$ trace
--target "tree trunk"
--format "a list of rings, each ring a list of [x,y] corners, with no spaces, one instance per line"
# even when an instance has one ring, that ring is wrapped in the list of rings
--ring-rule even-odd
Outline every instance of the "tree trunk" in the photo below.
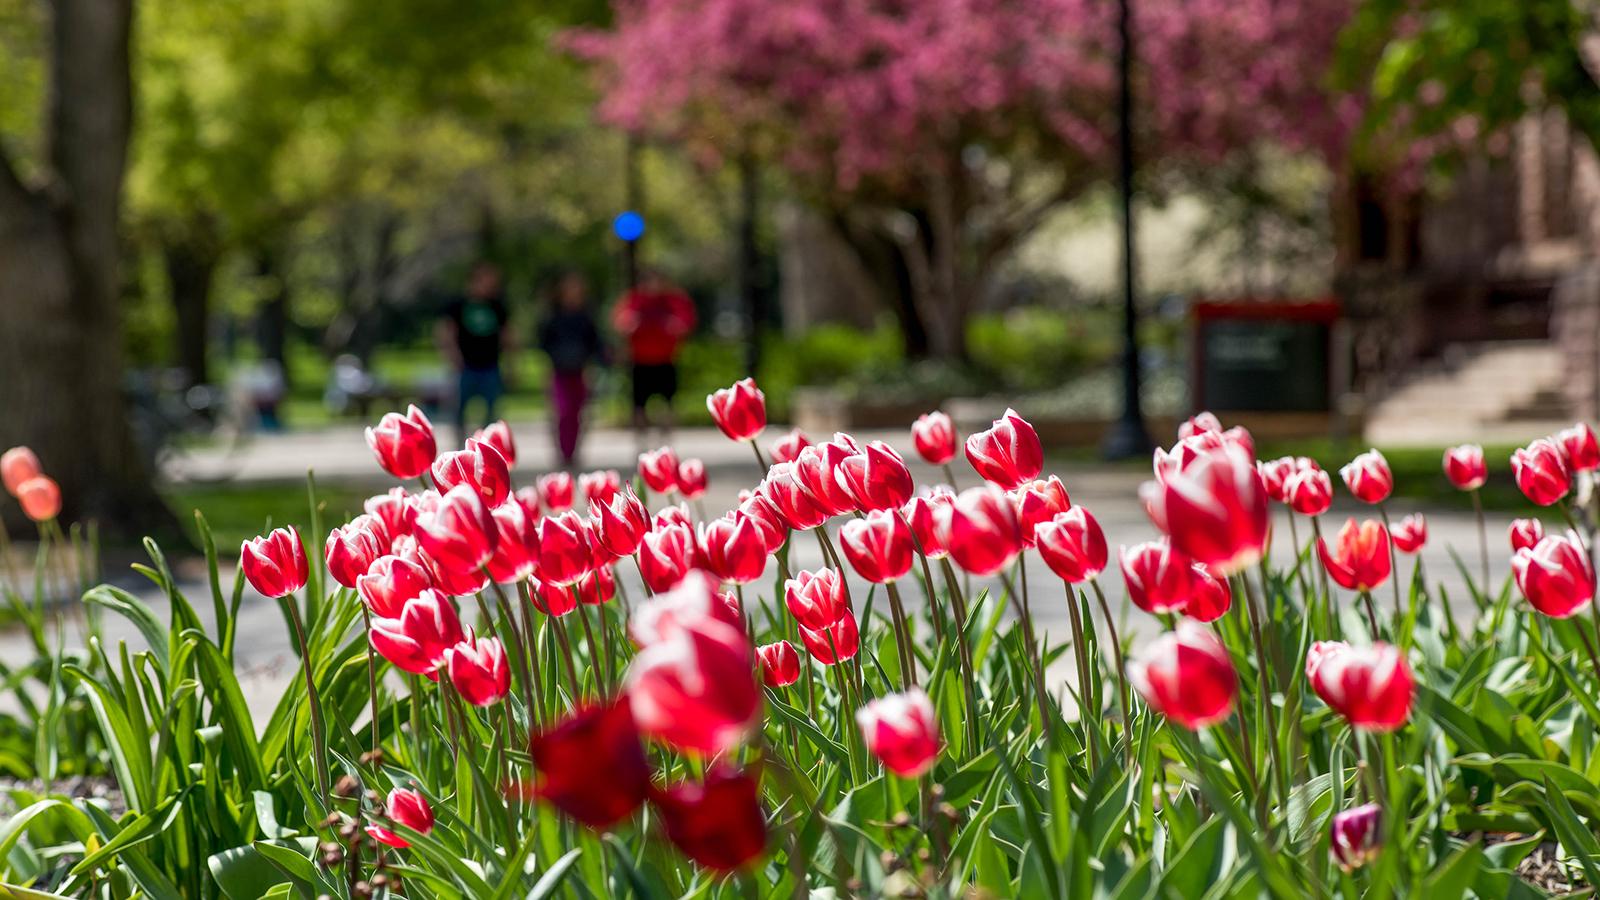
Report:
[[[130,39],[132,0],[55,0],[53,10],[48,121],[48,176],[37,190],[23,184],[9,160],[0,155],[0,297],[6,312],[0,319],[0,382],[6,389],[6,414],[0,417],[0,446],[29,445],[61,487],[65,520],[99,519],[104,533],[118,538],[152,532],[165,539],[178,534],[175,520],[154,491],[151,475],[133,444],[122,389],[122,342],[118,264],[120,203],[131,117]],[[17,519],[15,505],[6,504],[6,516]]]
[[[915,289],[907,256],[899,243],[882,229],[870,227],[850,216],[839,214],[830,219],[843,240],[853,251],[895,317],[903,338],[903,351],[908,359],[916,360],[928,358],[930,352],[928,333],[914,298]]]
[[[257,311],[255,325],[255,335],[261,360],[275,362],[279,367],[286,388],[291,384],[287,356],[287,346],[289,322],[289,293],[284,282],[279,253],[276,248],[266,248],[261,251],[257,259],[257,278],[263,282],[266,295]]]
[[[163,257],[173,302],[175,319],[175,361],[186,373],[191,384],[210,384],[210,374],[207,357],[210,328],[210,293],[212,280],[219,261],[219,247],[203,225],[194,227],[198,232],[185,234],[163,246]]]

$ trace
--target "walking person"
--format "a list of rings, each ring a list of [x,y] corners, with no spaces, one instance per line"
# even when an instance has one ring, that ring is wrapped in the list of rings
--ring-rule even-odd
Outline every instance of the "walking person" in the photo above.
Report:
[[[674,422],[672,406],[678,383],[677,360],[683,343],[696,327],[696,309],[688,295],[654,271],[647,271],[639,285],[627,293],[614,311],[613,327],[628,343],[631,371],[634,428],[641,447],[647,446],[646,433],[652,423],[649,408],[650,400],[658,396],[664,401],[665,409],[655,424],[663,430],[663,440],[669,439]]]
[[[507,327],[509,316],[502,290],[503,281],[500,269],[488,260],[480,260],[472,267],[464,295],[450,302],[436,328],[436,342],[456,375],[457,387],[453,419],[458,443],[465,443],[468,404],[474,400],[481,400],[483,428],[497,419],[496,405],[506,389],[507,375],[503,368],[503,361],[514,346],[512,331]]]
[[[551,298],[550,308],[538,328],[538,345],[549,358],[551,367],[550,395],[557,448],[564,469],[575,469],[584,408],[588,398],[587,369],[592,364],[605,365],[606,349],[594,317],[589,307],[589,290],[587,280],[578,272],[567,272],[557,280]]]

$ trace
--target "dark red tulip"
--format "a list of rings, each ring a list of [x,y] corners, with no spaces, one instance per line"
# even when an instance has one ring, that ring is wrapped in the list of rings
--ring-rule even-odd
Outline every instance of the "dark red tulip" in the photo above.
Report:
[[[967,458],[981,477],[1005,490],[1010,490],[1023,482],[1037,477],[1042,467],[1042,447],[1034,427],[1012,409],[1007,409],[1004,416],[994,421],[990,429],[969,436],[964,444]]]
[[[374,649],[398,669],[413,674],[421,674],[436,680],[438,669],[445,664],[449,651],[466,637],[455,608],[448,598],[429,588],[406,604],[399,618],[374,618],[371,623],[369,638]]]
[[[1369,591],[1385,582],[1392,573],[1388,532],[1380,522],[1366,519],[1358,526],[1354,519],[1348,519],[1337,535],[1332,549],[1321,539],[1317,545],[1319,556],[1334,581],[1349,590]]]
[[[743,584],[758,580],[765,570],[768,559],[766,542],[758,524],[743,513],[735,511],[726,516],[701,525],[698,537],[701,556],[707,569],[724,581]]]
[[[638,550],[638,563],[643,580],[652,592],[660,593],[673,587],[694,567],[696,559],[696,542],[694,532],[688,525],[673,524],[660,528],[645,535]]]
[[[865,511],[898,509],[911,498],[914,487],[913,479],[902,457],[888,445],[881,441],[874,441],[867,444],[860,453],[843,458],[835,470],[835,477],[856,508]]]
[[[240,566],[252,587],[261,594],[274,599],[288,596],[304,587],[309,577],[309,564],[297,531],[292,528],[278,528],[266,535],[244,541],[241,547]]]
[[[650,491],[658,494],[669,495],[677,491],[679,464],[677,455],[671,448],[663,447],[656,450],[641,453],[638,462],[638,472]]]
[[[859,634],[857,620],[852,612],[847,611],[827,628],[815,629],[799,626],[802,642],[813,659],[824,665],[831,666],[840,661],[847,661],[855,657],[859,650]]]
[[[813,528],[825,521],[831,515],[804,488],[796,477],[794,466],[788,462],[772,465],[767,477],[758,487],[757,492],[766,499],[786,526],[792,530],[801,531]]]
[[[1600,445],[1593,430],[1585,423],[1578,423],[1560,432],[1554,437],[1565,452],[1569,469],[1573,472],[1591,471],[1600,468]]]
[[[651,771],[629,702],[625,698],[603,706],[585,706],[552,728],[532,737],[529,751],[539,778],[528,794],[550,804],[582,824],[596,830],[608,829],[634,813],[645,802],[651,787]]]
[[[800,663],[797,651],[787,640],[781,640],[774,643],[757,646],[756,653],[760,666],[763,683],[770,688],[786,687],[798,680],[800,673]]]
[[[620,474],[615,468],[582,473],[578,478],[578,486],[591,509],[595,503],[607,504],[625,488]]]
[[[856,717],[867,750],[881,760],[889,771],[903,778],[916,778],[932,768],[942,747],[937,718],[930,700],[921,688],[914,686],[903,693],[891,693],[870,701],[857,710]]]
[[[1384,456],[1376,448],[1360,454],[1340,469],[1340,476],[1352,494],[1364,503],[1377,504],[1388,498],[1393,489],[1393,474]]]
[[[979,576],[994,574],[1014,560],[1023,548],[1021,529],[1014,505],[998,487],[986,485],[968,489],[959,494],[952,505],[949,544],[951,558],[966,571]]]
[[[540,547],[536,521],[529,518],[524,507],[519,502],[509,502],[495,509],[491,514],[498,533],[495,551],[485,565],[490,576],[497,582],[505,584],[518,582],[532,575],[538,563]]]
[[[1326,512],[1331,507],[1332,495],[1331,479],[1327,472],[1320,469],[1302,469],[1290,475],[1285,482],[1285,497],[1290,507],[1297,513],[1307,516],[1318,516]]]
[[[683,460],[679,465],[677,477],[678,490],[685,500],[694,500],[704,495],[708,486],[708,476],[704,463],[698,459],[692,458]]]
[[[1170,473],[1164,481],[1149,482],[1140,491],[1153,522],[1168,534],[1175,548],[1192,559],[1228,575],[1260,560],[1269,534],[1269,499],[1253,460],[1234,444],[1202,454],[1180,470]]]
[[[811,446],[811,441],[799,428],[795,428],[772,443],[769,453],[773,463],[779,463],[792,462],[805,447]]]
[[[720,766],[708,773],[702,783],[683,781],[652,792],[651,799],[669,839],[686,857],[703,867],[720,872],[730,872],[743,868],[759,859],[765,851],[768,837],[765,815],[761,807],[757,777],[747,772],[735,772]]]
[[[394,543],[403,537],[408,537],[412,535],[417,512],[416,507],[403,487],[395,487],[388,492],[370,497],[363,503],[364,512],[382,522],[384,530],[390,541],[390,545],[385,552],[392,552]]]
[[[498,528],[481,495],[470,485],[462,484],[453,488],[441,498],[436,509],[419,512],[414,530],[418,543],[432,561],[449,575],[462,577],[479,572],[495,551],[498,541]]]
[[[1172,631],[1164,632],[1152,641],[1127,664],[1128,678],[1150,706],[1173,722],[1189,730],[1197,730],[1225,719],[1232,711],[1238,692],[1238,676],[1227,651],[1206,627],[1186,618]]]
[[[792,477],[828,517],[855,510],[855,500],[837,479],[836,472],[845,459],[861,451],[853,445],[836,440],[806,448],[792,462]]]
[[[1353,647],[1341,641],[1315,642],[1307,653],[1306,678],[1320,698],[1357,729],[1372,732],[1388,732],[1399,728],[1409,717],[1414,691],[1414,679],[1402,653],[1393,646],[1381,642],[1363,647]]]
[[[365,435],[367,444],[377,457],[382,468],[394,477],[404,479],[416,478],[426,472],[435,458],[437,451],[432,425],[422,411],[413,405],[409,407],[404,415],[393,412],[384,415],[377,426],[366,428]]]
[[[913,561],[913,552],[910,529],[897,512],[881,510],[867,513],[864,517],[847,522],[838,533],[843,554],[859,574],[868,581],[880,584],[897,580],[909,571]]]
[[[1528,447],[1519,449],[1512,454],[1511,461],[1514,477],[1519,488],[1529,500],[1540,506],[1551,506],[1567,495],[1571,487],[1571,472],[1566,461],[1566,455],[1560,446],[1548,439],[1542,438],[1531,443]]]
[[[818,630],[827,628],[851,611],[841,577],[837,571],[827,568],[814,572],[800,571],[785,583],[785,605],[802,627]]]
[[[1406,515],[1392,527],[1390,535],[1396,549],[1402,553],[1415,554],[1421,550],[1427,539],[1427,523],[1422,513]]]
[[[580,580],[594,568],[595,562],[588,523],[576,512],[569,510],[555,516],[547,516],[539,521],[537,529],[539,543],[538,566],[541,580],[568,585]]]
[[[505,698],[510,689],[510,671],[504,647],[497,638],[469,638],[458,643],[449,652],[447,665],[452,685],[468,703],[481,707],[490,706]]]
[[[707,407],[720,430],[731,439],[737,441],[753,441],[766,426],[766,409],[764,396],[752,378],[744,378],[728,388],[718,390],[707,397]]]
[[[655,642],[644,647],[629,666],[625,687],[640,730],[678,749],[710,755],[736,747],[759,720],[761,696],[755,677],[753,651],[741,628],[707,616],[666,629]]]
[[[368,571],[356,578],[356,591],[373,615],[382,618],[398,618],[407,603],[432,586],[431,578],[424,566],[414,559],[387,554],[374,561]]]
[[[1096,519],[1084,507],[1073,507],[1058,514],[1049,521],[1039,523],[1035,529],[1035,541],[1040,556],[1055,574],[1070,583],[1078,584],[1096,577],[1106,567],[1108,560],[1108,547],[1102,531]]]
[[[1181,612],[1194,592],[1194,578],[1193,561],[1172,546],[1166,539],[1121,548],[1118,557],[1130,600],[1141,609],[1152,613]]]
[[[1521,518],[1513,520],[1509,528],[1509,536],[1512,552],[1526,548],[1533,548],[1543,539],[1545,532],[1541,521],[1533,518]]]
[[[1377,803],[1370,803],[1337,813],[1333,818],[1330,827],[1330,850],[1335,860],[1345,872],[1350,872],[1376,859],[1382,850],[1381,831],[1382,808]]]
[[[364,514],[358,516],[345,525],[331,530],[325,545],[325,562],[334,580],[344,587],[354,588],[357,578],[365,574],[375,560],[387,553],[391,542],[382,522],[373,516]]]
[[[735,601],[730,603],[731,594],[720,594],[716,591],[717,583],[714,577],[700,570],[693,570],[688,573],[671,589],[658,595],[636,608],[628,623],[629,633],[637,646],[646,647],[659,642],[671,633],[705,619],[713,619],[737,629],[743,628],[740,612]]]
[[[1574,535],[1546,535],[1534,548],[1517,550],[1511,562],[1514,579],[1523,594],[1537,611],[1553,618],[1566,618],[1586,608],[1594,598],[1595,590],[1594,574],[1589,557]]]
[[[1455,487],[1461,490],[1474,490],[1480,487],[1486,482],[1487,472],[1483,449],[1477,444],[1464,444],[1445,450],[1443,458],[1443,466],[1446,476]]]
[[[434,828],[435,820],[431,807],[425,797],[417,791],[409,788],[395,788],[389,793],[384,806],[384,816],[391,822],[396,823],[420,834],[428,834]],[[397,833],[383,825],[373,823],[366,827],[366,833],[376,841],[398,849],[404,849],[410,846],[409,842]]]
[[[914,446],[919,456],[930,465],[944,465],[954,458],[957,448],[957,438],[953,423],[946,413],[937,410],[918,417],[911,427],[911,434]]]
[[[497,421],[474,433],[473,438],[488,444],[496,449],[505,461],[508,467],[514,467],[516,460],[516,451],[514,438],[509,426],[503,419]]]
[[[1231,589],[1226,578],[1215,575],[1203,564],[1195,563],[1192,567],[1191,592],[1181,611],[1184,616],[1202,622],[1211,622],[1219,618],[1231,608]]]
[[[559,471],[545,474],[539,477],[536,482],[539,495],[544,509],[553,514],[570,510],[574,504],[575,490],[575,483],[571,473]]]
[[[1015,506],[1025,547],[1033,547],[1035,543],[1035,530],[1038,525],[1051,521],[1057,515],[1071,508],[1070,499],[1060,479],[1053,475],[1046,479],[1036,479],[1021,484],[1010,493]]]
[[[593,536],[597,543],[613,556],[619,557],[631,556],[638,548],[651,523],[648,511],[630,487],[625,487],[607,500],[590,499],[589,510]]]
[[[495,509],[510,496],[511,487],[509,467],[503,456],[490,444],[474,439],[468,439],[464,450],[440,454],[432,465],[433,479],[439,490],[446,493],[457,485],[468,485],[478,492],[486,508]]]
[[[902,512],[921,550],[931,560],[948,558],[951,526],[951,518],[955,497],[954,493],[948,488],[940,486],[925,495],[913,497],[906,505]]]

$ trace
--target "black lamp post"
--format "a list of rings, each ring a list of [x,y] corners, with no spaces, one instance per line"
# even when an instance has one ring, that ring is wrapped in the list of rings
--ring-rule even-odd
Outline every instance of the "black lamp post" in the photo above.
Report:
[[[1125,459],[1150,453],[1154,447],[1144,425],[1140,393],[1140,360],[1138,346],[1135,271],[1136,267],[1133,202],[1135,169],[1133,147],[1132,108],[1132,63],[1134,55],[1131,20],[1131,0],[1119,0],[1118,26],[1120,42],[1119,67],[1120,88],[1119,105],[1119,168],[1122,213],[1123,349],[1122,353],[1123,403],[1121,415],[1108,431],[1101,449],[1106,459]]]

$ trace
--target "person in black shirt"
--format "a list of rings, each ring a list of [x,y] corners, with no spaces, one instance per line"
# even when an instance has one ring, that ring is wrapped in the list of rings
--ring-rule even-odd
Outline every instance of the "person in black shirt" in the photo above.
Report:
[[[583,411],[588,395],[586,371],[591,363],[606,364],[606,349],[589,306],[589,294],[587,282],[580,273],[568,272],[557,281],[551,299],[551,307],[538,328],[538,346],[549,356],[551,367],[550,394],[557,446],[564,468],[575,468]]]
[[[512,349],[511,331],[507,326],[509,316],[502,292],[502,278],[499,268],[486,260],[473,265],[465,295],[448,304],[437,330],[436,337],[442,352],[457,374],[457,389],[454,419],[458,441],[464,442],[466,431],[466,408],[473,399],[482,399],[484,427],[497,419],[496,406],[505,389],[502,361],[506,351]]]

